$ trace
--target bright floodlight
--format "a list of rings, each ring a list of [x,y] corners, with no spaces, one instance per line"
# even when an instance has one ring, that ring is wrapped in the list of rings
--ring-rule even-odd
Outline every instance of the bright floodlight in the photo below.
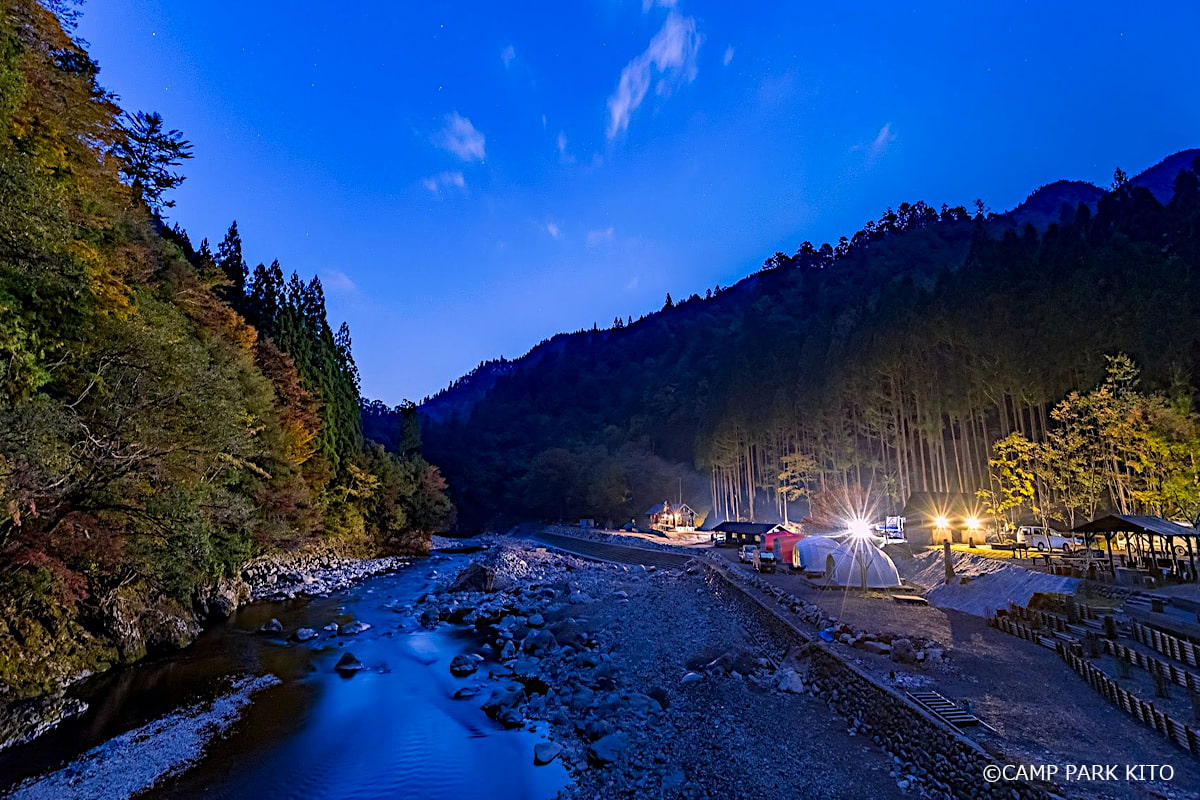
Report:
[[[848,529],[851,534],[855,536],[862,537],[870,536],[872,532],[870,524],[866,521],[861,519],[856,519],[849,522]]]
[[[935,527],[940,528],[949,528],[949,521],[947,517],[939,515],[934,519]]]
[[[969,529],[978,529],[980,526],[980,522],[978,518],[974,517],[970,517],[966,519],[966,524]]]

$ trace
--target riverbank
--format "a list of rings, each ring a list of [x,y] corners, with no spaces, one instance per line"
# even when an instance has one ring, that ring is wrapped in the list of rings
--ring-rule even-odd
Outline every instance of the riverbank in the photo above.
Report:
[[[800,796],[831,799],[863,794],[885,798],[901,798],[914,784],[893,759],[808,691],[805,664],[769,633],[758,616],[731,602],[700,566],[677,570],[612,565],[552,552],[531,542],[494,536],[474,566],[444,580],[412,609],[417,618],[430,629],[443,626],[471,631],[476,638],[475,653],[457,661],[461,684],[454,697],[477,705],[501,725],[519,727],[549,723],[550,735],[528,758],[564,762],[575,781],[563,798],[664,796],[684,798]]]
[[[87,711],[87,703],[68,695],[69,688],[81,681],[114,668],[187,647],[207,627],[229,618],[240,608],[251,602],[325,596],[371,576],[394,570],[409,559],[395,556],[367,559],[348,557],[326,548],[290,554],[269,554],[248,562],[236,577],[217,580],[196,589],[191,606],[158,596],[141,582],[129,583],[87,606],[45,622],[16,616],[0,622],[0,751],[32,741],[64,721]]]

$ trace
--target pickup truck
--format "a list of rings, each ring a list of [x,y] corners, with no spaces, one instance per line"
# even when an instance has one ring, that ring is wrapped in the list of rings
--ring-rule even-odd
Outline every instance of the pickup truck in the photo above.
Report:
[[[739,560],[743,563],[753,563],[758,550],[758,546],[750,544],[752,545],[743,545],[739,551]]]

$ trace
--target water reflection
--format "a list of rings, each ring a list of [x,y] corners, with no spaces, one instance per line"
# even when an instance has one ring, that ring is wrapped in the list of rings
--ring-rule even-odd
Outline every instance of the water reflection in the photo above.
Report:
[[[476,702],[452,700],[453,691],[475,680],[451,677],[448,662],[472,643],[465,631],[420,629],[406,605],[427,588],[426,574],[431,564],[451,570],[457,557],[437,556],[394,575],[373,579],[340,596],[306,602],[264,604],[248,608],[180,654],[104,677],[80,689],[93,707],[83,718],[0,760],[0,776],[5,784],[57,765],[118,734],[137,727],[180,706],[219,694],[232,675],[273,673],[283,682],[259,693],[227,739],[211,744],[200,764],[149,792],[146,797],[208,797],[265,800],[420,797],[424,800],[443,798],[549,798],[567,782],[561,765],[533,767],[532,750],[541,733],[501,730],[480,711]],[[355,636],[340,636],[322,629],[327,623],[355,620],[369,623],[372,628]],[[349,649],[366,667],[348,679],[334,673],[333,664]],[[287,642],[284,636],[302,625],[321,631],[320,638],[302,645]],[[260,634],[257,629],[272,616],[283,622],[284,635]]]

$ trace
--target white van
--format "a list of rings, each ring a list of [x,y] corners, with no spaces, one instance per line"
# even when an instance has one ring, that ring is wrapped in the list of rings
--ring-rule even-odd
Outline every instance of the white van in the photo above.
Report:
[[[1078,536],[1065,536],[1047,527],[1027,526],[1018,527],[1016,535],[1017,541],[1040,551],[1045,551],[1058,549],[1065,553],[1069,553],[1074,549],[1085,547],[1085,542],[1083,538]]]

